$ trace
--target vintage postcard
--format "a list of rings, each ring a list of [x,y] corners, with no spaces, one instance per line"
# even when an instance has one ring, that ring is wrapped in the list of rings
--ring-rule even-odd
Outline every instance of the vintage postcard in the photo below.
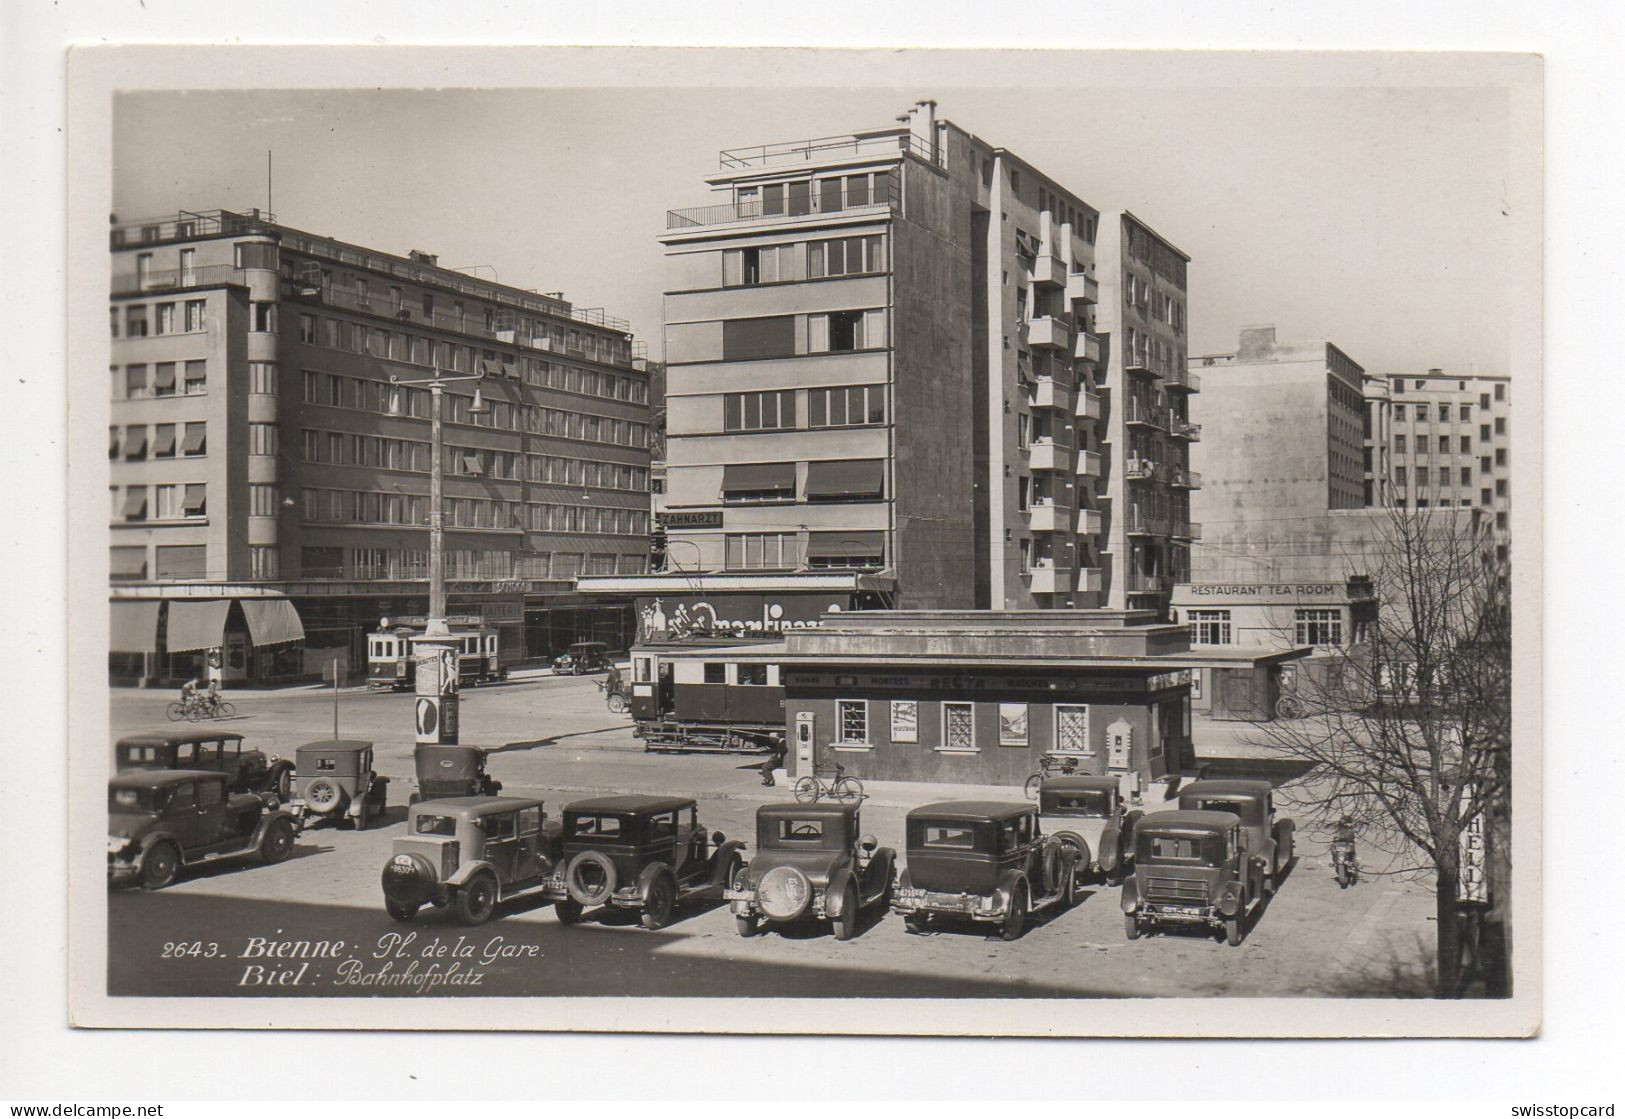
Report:
[[[72,641],[70,788],[71,1019],[76,1025],[1065,1036],[1528,1036],[1540,1027],[1540,769],[1542,65],[1536,56],[1441,54],[249,47],[85,47],[70,56],[70,368],[92,382],[70,401]]]

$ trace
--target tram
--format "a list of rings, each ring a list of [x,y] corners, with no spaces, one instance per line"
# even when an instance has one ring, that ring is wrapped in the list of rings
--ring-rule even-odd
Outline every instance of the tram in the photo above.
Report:
[[[783,751],[786,741],[785,692],[772,653],[783,649],[781,642],[745,642],[739,638],[695,638],[637,644],[632,648],[629,707],[635,723],[634,735],[643,740],[646,752],[771,753]]]
[[[367,637],[368,688],[412,689],[415,685],[415,660],[411,638],[424,635],[427,620],[421,616],[380,620],[380,628]],[[501,661],[499,631],[477,616],[449,617],[447,621],[453,639],[459,643],[459,686],[469,686],[506,679],[509,669]]]

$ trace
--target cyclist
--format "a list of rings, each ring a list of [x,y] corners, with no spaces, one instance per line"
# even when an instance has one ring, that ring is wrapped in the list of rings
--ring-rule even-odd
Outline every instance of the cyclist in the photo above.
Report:
[[[200,680],[196,678],[191,678],[183,682],[180,691],[180,701],[183,708],[192,707],[198,700],[198,691],[201,684]]]
[[[1335,866],[1346,864],[1357,866],[1355,857],[1356,831],[1352,818],[1345,813],[1340,818],[1335,828],[1331,844],[1331,852]]]

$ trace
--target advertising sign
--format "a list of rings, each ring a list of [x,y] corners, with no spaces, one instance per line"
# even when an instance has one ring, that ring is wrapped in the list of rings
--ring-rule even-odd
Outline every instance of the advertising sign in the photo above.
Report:
[[[699,635],[740,635],[769,634],[818,626],[823,613],[837,613],[851,608],[851,595],[838,594],[680,596],[640,597],[637,601],[639,617],[639,641],[666,640]]]

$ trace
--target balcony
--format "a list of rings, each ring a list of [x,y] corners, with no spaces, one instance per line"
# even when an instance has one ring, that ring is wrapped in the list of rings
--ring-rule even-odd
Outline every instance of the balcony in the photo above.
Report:
[[[228,265],[215,265],[176,270],[149,271],[144,274],[126,274],[113,276],[111,291],[114,296],[147,293],[157,294],[229,284],[244,285],[246,281],[242,270]]]
[[[1172,582],[1169,576],[1157,574],[1130,575],[1130,584],[1128,589],[1130,594],[1161,594],[1172,590]]]
[[[1074,351],[1075,359],[1096,363],[1102,361],[1102,345],[1100,336],[1096,334],[1080,331],[1078,335]]]
[[[1034,349],[1067,349],[1070,344],[1070,324],[1062,318],[1047,315],[1034,317],[1028,324],[1027,344]]]
[[[1154,481],[1161,480],[1162,473],[1158,466],[1150,460],[1130,458],[1125,461],[1124,470],[1125,477],[1132,481]]]
[[[1176,525],[1172,534],[1176,538],[1188,540],[1202,540],[1201,524],[1192,522],[1186,522],[1181,525]]]
[[[1034,261],[1032,268],[1032,276],[1034,285],[1064,287],[1067,281],[1067,276],[1064,265],[1058,258],[1048,251],[1040,251]]]
[[[1027,573],[1029,577],[1029,588],[1032,594],[1053,594],[1065,591],[1065,581],[1057,568],[1052,565],[1034,565]]]
[[[1066,283],[1066,293],[1068,298],[1073,301],[1094,304],[1098,303],[1098,282],[1095,278],[1084,273],[1072,273],[1067,276]]]
[[[1064,471],[1070,468],[1070,449],[1056,445],[1052,440],[1033,441],[1029,449],[1029,468],[1035,471]]]
[[[1028,510],[1029,529],[1036,533],[1046,533],[1069,532],[1071,519],[1069,507],[1059,506],[1052,501],[1035,502]]]
[[[1200,391],[1200,377],[1187,369],[1179,368],[1171,368],[1161,373],[1162,378],[1169,389],[1195,393]]]
[[[1169,425],[1167,415],[1141,400],[1130,398],[1125,409],[1125,423],[1165,431]]]
[[[725,171],[768,167],[805,165],[811,163],[881,157],[886,155],[911,153],[931,162],[936,162],[932,143],[911,135],[904,127],[864,133],[749,146],[721,151],[719,155],[719,169]]]
[[[1176,419],[1171,421],[1168,430],[1171,437],[1183,439],[1189,442],[1195,442],[1200,440],[1202,425]]]
[[[1081,568],[1077,570],[1076,586],[1077,592],[1090,593],[1104,593],[1104,579],[1103,570],[1099,568]]]
[[[1081,451],[1078,457],[1076,473],[1080,476],[1098,478],[1102,477],[1103,465],[1102,457],[1098,452],[1088,451]]]
[[[1130,508],[1124,517],[1124,530],[1129,535],[1148,535],[1163,536],[1170,535],[1170,525],[1167,518],[1153,515],[1138,509]]]
[[[1102,402],[1099,395],[1088,391],[1080,391],[1076,397],[1075,417],[1098,421],[1102,416]]]
[[[1098,509],[1084,509],[1079,511],[1077,526],[1077,534],[1081,536],[1097,536],[1104,532],[1104,514]]]
[[[1175,468],[1170,471],[1168,480],[1173,487],[1193,490],[1201,488],[1201,475],[1197,472],[1179,468]]]
[[[1048,409],[1071,412],[1072,408],[1072,389],[1063,383],[1057,383],[1053,378],[1039,377],[1031,393],[1031,406],[1036,409]]]
[[[1152,359],[1147,355],[1126,354],[1124,358],[1124,366],[1127,371],[1152,376],[1160,375],[1158,369],[1153,366]]]

